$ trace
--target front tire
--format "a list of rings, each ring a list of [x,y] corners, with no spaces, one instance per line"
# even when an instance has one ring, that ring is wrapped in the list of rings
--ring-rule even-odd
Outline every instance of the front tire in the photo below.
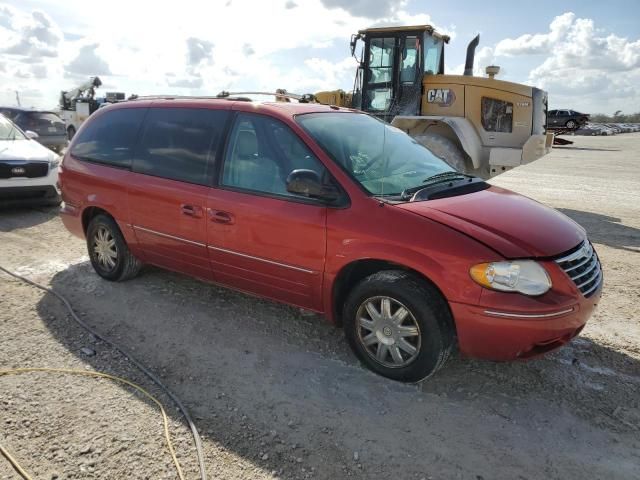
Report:
[[[118,226],[114,219],[106,215],[100,214],[92,219],[87,229],[87,246],[90,260],[95,271],[103,278],[110,281],[124,281],[135,277],[140,271],[142,264],[130,251]]]
[[[570,120],[566,122],[566,127],[570,129],[576,129],[578,126],[577,122],[573,120]]]
[[[75,135],[76,131],[75,127],[73,126],[69,126],[67,130],[67,137],[69,141],[71,141]]]
[[[406,382],[418,382],[434,374],[447,361],[455,342],[455,331],[447,303],[435,288],[409,272],[397,270],[390,270],[376,273],[366,278],[353,288],[346,301],[343,314],[345,335],[354,353],[365,366],[375,372],[390,379]]]

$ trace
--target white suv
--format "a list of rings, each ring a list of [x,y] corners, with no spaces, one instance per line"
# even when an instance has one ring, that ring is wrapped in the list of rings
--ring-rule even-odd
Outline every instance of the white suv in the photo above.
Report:
[[[57,186],[60,157],[34,140],[37,136],[35,132],[28,131],[24,132],[6,117],[0,114],[0,206],[19,204],[33,204],[56,205],[60,204],[60,193]]]

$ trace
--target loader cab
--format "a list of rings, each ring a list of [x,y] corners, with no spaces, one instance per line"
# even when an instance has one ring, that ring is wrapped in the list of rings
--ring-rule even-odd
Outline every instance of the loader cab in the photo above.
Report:
[[[444,44],[449,42],[449,37],[437,34],[430,25],[408,27],[374,28],[363,30],[352,36],[351,48],[354,55],[359,40],[363,42],[359,66],[354,85],[353,106],[389,122],[397,115],[419,115],[422,90],[422,80],[425,74],[444,74]]]

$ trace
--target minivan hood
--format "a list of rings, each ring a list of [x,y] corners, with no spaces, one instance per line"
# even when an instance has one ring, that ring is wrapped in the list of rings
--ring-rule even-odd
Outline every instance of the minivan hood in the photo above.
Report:
[[[426,201],[410,202],[397,205],[398,207],[447,225],[478,240],[507,258],[542,257],[556,256],[573,248],[586,238],[586,232],[581,226],[561,213],[526,197],[498,187],[493,186],[483,191],[452,197]]]
[[[0,160],[22,160],[45,161],[50,161],[56,157],[55,153],[33,140],[0,140]]]

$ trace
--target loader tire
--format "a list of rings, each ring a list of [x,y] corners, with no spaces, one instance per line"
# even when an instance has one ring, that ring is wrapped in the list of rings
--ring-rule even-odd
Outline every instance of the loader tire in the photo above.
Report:
[[[429,149],[432,153],[443,160],[453,168],[459,172],[469,174],[471,170],[463,153],[459,147],[451,140],[441,135],[433,133],[424,133],[415,136],[414,139],[422,145]]]

